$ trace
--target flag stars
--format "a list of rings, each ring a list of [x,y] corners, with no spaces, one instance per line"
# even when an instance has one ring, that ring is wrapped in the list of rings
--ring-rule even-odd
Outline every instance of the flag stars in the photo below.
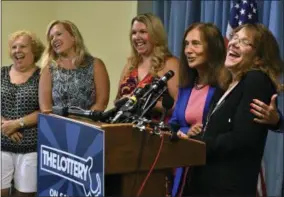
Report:
[[[230,23],[231,27],[235,27],[248,23],[254,23],[258,21],[257,14],[257,5],[256,0],[235,0],[232,7],[231,12],[229,23]]]
[[[248,15],[249,20],[250,19],[252,19],[252,14],[250,12]]]

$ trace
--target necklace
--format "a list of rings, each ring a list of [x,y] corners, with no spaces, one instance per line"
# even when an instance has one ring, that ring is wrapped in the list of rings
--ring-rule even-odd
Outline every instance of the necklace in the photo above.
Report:
[[[200,84],[202,85],[197,84],[198,78],[197,76],[194,82],[194,89],[199,90],[205,87],[207,85],[205,84]]]

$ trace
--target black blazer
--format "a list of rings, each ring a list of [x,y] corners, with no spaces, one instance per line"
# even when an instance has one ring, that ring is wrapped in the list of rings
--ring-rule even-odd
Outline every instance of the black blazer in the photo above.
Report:
[[[212,106],[211,111],[211,115],[205,131],[198,138],[205,142],[207,154],[206,159],[206,165],[201,167],[193,167],[189,175],[187,185],[183,195],[194,195],[237,196],[256,196],[257,181],[266,140],[268,129],[268,125],[258,124],[253,121],[254,116],[250,111],[250,104],[254,98],[260,99],[268,104],[272,95],[275,93],[275,89],[269,77],[261,71],[249,71],[241,80],[238,84],[229,94],[212,115],[212,110],[218,101],[222,94],[216,93],[214,97],[215,102]]]

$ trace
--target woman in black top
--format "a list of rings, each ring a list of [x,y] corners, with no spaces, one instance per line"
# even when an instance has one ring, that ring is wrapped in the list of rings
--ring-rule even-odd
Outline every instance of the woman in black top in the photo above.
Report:
[[[1,68],[1,137],[2,160],[1,181],[2,182],[1,189],[2,196],[8,196],[12,180],[18,196],[26,195],[31,196],[35,194],[37,182],[37,154],[36,150],[37,146],[37,117],[39,112],[38,95],[38,86],[40,73],[40,69],[34,64],[39,60],[44,49],[44,45],[42,43],[33,33],[26,31],[17,31],[10,36],[9,43],[9,51],[13,64],[9,66],[5,66]]]
[[[189,175],[187,186],[182,195],[187,196],[255,196],[258,175],[267,135],[269,125],[254,123],[255,116],[250,112],[250,104],[253,99],[258,99],[268,104],[272,95],[281,89],[279,81],[282,63],[277,42],[273,35],[267,28],[260,24],[247,24],[239,27],[233,32],[232,37],[228,45],[228,49],[225,64],[225,75],[220,74],[220,86],[227,90],[221,98],[213,98],[216,102],[211,108],[207,121],[201,134],[196,137],[206,143],[206,165],[199,167],[193,167]]]

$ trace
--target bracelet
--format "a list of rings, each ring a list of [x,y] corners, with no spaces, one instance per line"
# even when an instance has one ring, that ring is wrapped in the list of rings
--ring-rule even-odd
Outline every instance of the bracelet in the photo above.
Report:
[[[23,128],[25,127],[24,119],[22,118],[20,118],[19,121],[20,127]]]

